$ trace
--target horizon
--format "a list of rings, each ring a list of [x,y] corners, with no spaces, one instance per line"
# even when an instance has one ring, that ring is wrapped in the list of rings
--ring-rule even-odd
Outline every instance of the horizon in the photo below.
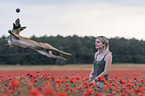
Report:
[[[23,37],[26,38],[32,38],[33,36],[37,38],[46,37],[55,37],[60,36],[64,38],[76,36],[80,38],[91,37],[95,38],[96,37],[98,36],[80,36],[75,34],[73,35],[64,36],[59,34],[55,36],[53,35],[48,35],[50,36],[45,35],[41,36],[38,37],[38,36],[33,35],[29,37]],[[108,39],[113,39],[117,38],[122,39],[123,38],[127,40],[135,39],[136,40],[141,41],[145,41],[145,40],[141,39],[139,39],[132,37],[133,38],[128,38],[116,36],[117,37],[105,37]],[[3,36],[7,38],[9,37],[4,35],[0,37],[1,39]],[[21,35],[20,34],[20,36],[21,36]]]

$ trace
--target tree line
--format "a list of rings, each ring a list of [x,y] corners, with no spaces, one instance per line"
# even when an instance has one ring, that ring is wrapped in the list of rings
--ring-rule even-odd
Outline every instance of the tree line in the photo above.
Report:
[[[7,38],[6,36],[2,36],[0,39],[0,64],[10,64],[14,65],[18,64],[23,65],[34,65],[39,64],[37,65],[46,64],[46,65],[53,64],[59,65],[70,64],[76,64],[93,63],[94,55],[94,54],[97,50],[95,48],[95,37],[91,36],[80,37],[76,35],[64,37],[59,35],[55,36],[44,36],[40,37],[32,36],[30,39],[34,40],[39,42],[48,43],[57,48],[61,50],[72,54],[72,56],[67,56],[57,52],[54,52],[52,51],[53,54],[65,57],[66,58],[69,60],[69,63],[64,62],[64,61],[59,59],[55,59],[49,58],[38,53],[33,50],[29,49],[17,48],[19,47],[9,48],[3,46],[7,43]],[[112,52],[113,58],[113,63],[145,63],[145,41],[141,40],[138,40],[134,38],[130,39],[116,37],[114,38],[109,38],[110,51]]]

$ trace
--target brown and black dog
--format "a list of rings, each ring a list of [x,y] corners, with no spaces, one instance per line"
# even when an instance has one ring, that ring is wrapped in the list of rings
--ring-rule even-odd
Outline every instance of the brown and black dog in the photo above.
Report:
[[[57,56],[53,55],[51,51],[56,51],[66,55],[72,56],[70,55],[72,54],[64,52],[59,50],[56,48],[55,48],[49,44],[47,43],[37,42],[33,40],[31,40],[27,38],[25,38],[19,35],[21,31],[25,29],[27,27],[21,27],[19,17],[15,22],[14,24],[13,22],[13,29],[8,31],[10,34],[9,38],[8,39],[8,44],[4,45],[7,47],[12,47],[16,46],[22,48],[32,49],[40,53],[41,54],[51,58],[55,58],[62,59],[66,61],[68,60],[63,57],[59,56]]]

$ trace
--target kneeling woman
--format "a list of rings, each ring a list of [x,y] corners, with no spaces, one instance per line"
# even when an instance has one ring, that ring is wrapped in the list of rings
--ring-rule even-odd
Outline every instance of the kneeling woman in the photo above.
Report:
[[[106,81],[108,81],[108,76],[109,70],[111,66],[112,60],[112,54],[109,50],[109,42],[107,38],[103,36],[100,36],[96,38],[95,43],[95,48],[99,50],[95,53],[94,61],[93,64],[94,62],[94,67],[91,72],[89,77],[89,81],[94,82],[95,82],[94,79],[96,80],[97,79],[100,77],[105,77]]]

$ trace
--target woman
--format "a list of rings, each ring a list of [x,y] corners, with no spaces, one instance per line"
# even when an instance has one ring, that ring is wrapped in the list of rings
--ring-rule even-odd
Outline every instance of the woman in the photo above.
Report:
[[[109,42],[106,37],[102,36],[100,36],[96,38],[95,43],[95,48],[99,50],[95,53],[94,61],[93,64],[94,62],[94,67],[91,72],[89,77],[89,81],[95,82],[94,79],[98,79],[100,77],[104,76],[107,82],[108,78],[108,75],[109,71],[112,61],[112,54],[109,50]]]

